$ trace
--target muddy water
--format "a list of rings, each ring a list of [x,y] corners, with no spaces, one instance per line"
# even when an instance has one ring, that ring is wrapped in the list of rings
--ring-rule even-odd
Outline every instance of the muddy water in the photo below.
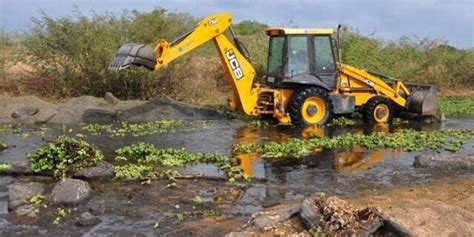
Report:
[[[102,222],[93,228],[80,228],[69,225],[61,225],[57,228],[47,224],[32,228],[12,224],[5,219],[6,211],[6,184],[13,182],[11,177],[3,177],[0,183],[0,228],[6,228],[6,233],[46,234],[63,233],[95,235],[125,234],[140,233],[147,236],[163,233],[182,233],[172,227],[181,224],[168,216],[175,214],[174,205],[179,203],[190,211],[189,200],[198,195],[210,205],[205,208],[216,210],[233,220],[228,222],[221,220],[227,227],[222,230],[241,225],[250,214],[260,210],[263,206],[284,202],[292,202],[302,200],[304,196],[317,192],[340,195],[353,195],[363,191],[426,182],[443,178],[467,175],[463,173],[413,168],[414,157],[420,153],[386,149],[368,151],[361,148],[348,149],[323,150],[300,159],[286,159],[272,160],[264,159],[255,154],[241,155],[242,167],[246,172],[255,176],[267,178],[267,182],[254,182],[250,187],[242,190],[221,182],[182,182],[176,192],[163,188],[166,184],[157,182],[147,189],[135,182],[95,182],[91,184],[96,192],[87,207],[94,206],[98,209],[108,210],[101,216]],[[474,128],[474,118],[449,119],[441,124],[426,124],[414,123],[388,126],[380,125],[373,127],[356,126],[346,127],[331,127],[326,129],[310,128],[298,131],[288,127],[274,127],[256,128],[238,125],[231,121],[214,121],[207,125],[197,124],[171,132],[141,137],[126,136],[113,138],[105,135],[95,135],[86,133],[78,127],[65,128],[61,126],[53,126],[43,129],[44,133],[38,132],[38,127],[23,127],[21,133],[9,132],[0,133],[0,139],[6,142],[11,147],[0,153],[0,162],[16,163],[26,160],[27,154],[60,134],[85,134],[87,140],[95,144],[103,150],[109,160],[113,162],[114,150],[120,147],[138,142],[152,143],[160,147],[186,148],[191,151],[220,153],[230,155],[235,144],[275,141],[284,141],[292,137],[305,138],[313,136],[333,136],[349,133],[395,132],[407,128],[419,130],[456,129]],[[201,173],[211,176],[223,175],[215,166],[203,164],[188,165],[180,171],[184,174]],[[188,227],[200,229],[200,225],[214,225],[216,221],[210,221],[206,218],[199,223],[185,222]],[[470,154],[474,153],[474,141],[464,144],[463,153]],[[152,227],[156,220],[160,220],[169,227],[156,231]],[[201,231],[194,234],[202,235],[213,234]]]

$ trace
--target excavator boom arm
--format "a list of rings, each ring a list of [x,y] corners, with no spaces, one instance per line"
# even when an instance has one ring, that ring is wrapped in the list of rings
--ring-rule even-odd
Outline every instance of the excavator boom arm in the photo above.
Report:
[[[209,16],[199,21],[197,25],[193,30],[170,42],[163,39],[159,40],[153,50],[149,45],[137,44],[126,44],[120,48],[115,58],[108,68],[115,70],[120,70],[128,67],[131,65],[144,66],[149,69],[157,71],[163,68],[176,59],[209,41],[213,40],[220,57],[228,79],[233,88],[234,96],[230,103],[234,108],[238,108],[249,115],[254,113],[254,109],[257,99],[257,91],[252,88],[255,75],[255,70],[247,58],[243,56],[242,52],[225,35],[226,30],[230,28],[232,22],[232,18],[231,14],[225,13],[220,13]]]

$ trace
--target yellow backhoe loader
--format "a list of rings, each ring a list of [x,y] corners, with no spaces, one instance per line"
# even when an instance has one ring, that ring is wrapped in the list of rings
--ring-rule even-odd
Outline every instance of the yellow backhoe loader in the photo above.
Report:
[[[389,123],[395,114],[402,111],[424,116],[440,116],[436,87],[428,85],[406,84],[378,73],[346,65],[340,62],[339,43],[339,30],[327,29],[306,29],[272,28],[266,30],[266,34],[270,37],[269,44],[267,70],[263,85],[255,82],[255,71],[250,62],[248,51],[242,43],[235,35],[231,27],[232,17],[230,13],[220,13],[203,18],[194,29],[172,41],[159,40],[154,48],[143,44],[127,44],[122,46],[108,68],[115,70],[121,70],[132,65],[145,67],[151,70],[159,70],[181,56],[211,40],[214,42],[233,92],[233,98],[229,99],[230,108],[239,110],[248,115],[271,115],[284,124],[293,124],[298,126],[311,125],[323,125],[329,122],[334,115],[346,115],[359,110],[367,123]]]

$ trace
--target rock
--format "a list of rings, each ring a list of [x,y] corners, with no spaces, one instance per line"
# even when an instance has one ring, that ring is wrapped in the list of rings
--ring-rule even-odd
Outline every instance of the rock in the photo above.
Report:
[[[33,116],[39,112],[39,110],[38,108],[30,107],[21,107],[15,110],[14,111],[11,116],[14,118],[22,119],[27,118]]]
[[[33,175],[37,174],[32,170],[31,165],[28,161],[22,161],[22,162],[11,164],[11,168],[7,170],[4,170],[0,171],[0,174],[15,175]]]
[[[108,162],[104,161],[100,161],[97,165],[93,167],[85,168],[77,172],[74,176],[76,178],[90,180],[109,180],[113,178],[114,178],[114,166]]]
[[[23,205],[28,204],[29,199],[33,196],[36,195],[40,195],[44,193],[44,184],[35,182],[30,182],[32,183],[22,183],[12,184],[8,186],[9,196],[9,202],[8,206],[9,210],[13,210]]]
[[[101,221],[99,217],[95,216],[89,212],[85,212],[75,219],[75,225],[78,226],[84,227],[89,226],[93,226],[97,224]]]
[[[457,154],[447,154],[425,155],[417,155],[413,163],[414,167],[431,168],[454,170],[465,170],[474,171],[474,154],[467,155]]]
[[[25,205],[18,208],[13,212],[9,214],[9,218],[13,223],[22,224],[26,224],[31,225],[35,224],[38,220],[38,214],[35,212],[36,208],[34,205]]]
[[[157,99],[155,100],[147,101],[147,102],[139,106],[128,109],[123,111],[118,115],[118,119],[120,120],[139,123],[140,122],[150,121],[162,119],[223,119],[224,117],[215,110],[204,108],[196,107],[168,99]]]
[[[304,200],[301,206],[301,208],[299,214],[302,222],[306,228],[311,229],[319,225],[319,222],[322,216],[319,212],[318,208],[316,206],[314,201],[314,197],[309,197],[305,199]]]
[[[114,96],[111,92],[106,92],[104,98],[105,101],[110,104],[114,105],[120,102],[120,100]]]
[[[81,203],[87,200],[91,195],[92,191],[88,183],[82,180],[74,179],[67,178],[62,180],[56,184],[53,188],[51,196],[53,203],[56,204],[73,205]]]
[[[44,121],[49,119],[53,116],[58,112],[57,105],[44,101],[37,97],[33,96],[26,96],[14,97],[0,96],[0,108],[2,108],[0,111],[0,123],[14,123],[19,121],[20,119],[22,123],[35,123],[39,121]],[[12,116],[16,116],[18,118],[13,118]]]
[[[283,204],[281,205],[273,206],[273,207],[263,210],[252,215],[252,217],[247,226],[250,227],[262,228],[262,227],[274,225],[288,220],[299,212],[300,208],[300,204]]]
[[[117,116],[115,111],[113,111],[102,109],[89,109],[84,112],[83,116],[82,121],[86,123],[109,123],[117,120]]]

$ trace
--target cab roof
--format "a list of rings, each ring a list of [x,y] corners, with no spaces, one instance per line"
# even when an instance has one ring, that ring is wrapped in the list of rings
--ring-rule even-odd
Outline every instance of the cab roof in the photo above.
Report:
[[[268,36],[289,35],[331,35],[335,33],[334,29],[314,28],[269,28],[265,31]]]

